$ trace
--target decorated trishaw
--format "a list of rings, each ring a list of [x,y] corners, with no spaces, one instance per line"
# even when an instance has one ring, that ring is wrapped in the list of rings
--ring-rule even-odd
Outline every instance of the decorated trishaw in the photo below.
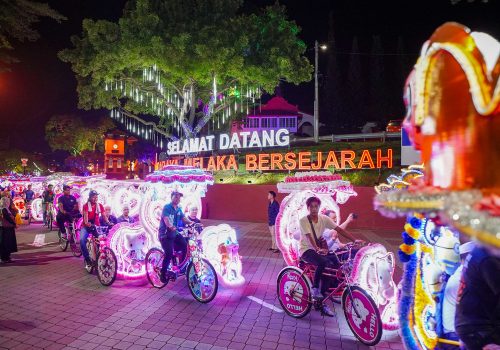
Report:
[[[378,194],[375,203],[379,211],[389,217],[403,216],[407,218],[399,251],[400,260],[405,264],[399,299],[399,316],[401,335],[406,349],[417,350],[436,349],[443,345],[459,347],[457,339],[448,338],[443,326],[443,303],[447,285],[459,266],[461,245],[471,240],[493,251],[500,249],[500,185],[498,136],[500,132],[500,108],[499,60],[500,44],[487,34],[474,32],[456,23],[447,23],[436,30],[430,39],[424,45],[421,55],[407,81],[405,95],[407,110],[404,126],[417,150],[421,151],[423,165],[410,167],[388,179],[388,183],[377,187]]]
[[[111,207],[111,214],[117,217],[121,215],[124,207],[128,207],[133,223],[123,222],[113,226],[106,235],[106,244],[116,256],[116,277],[128,280],[146,279],[146,270],[145,261],[147,252],[153,248],[162,249],[158,237],[158,232],[163,206],[170,202],[172,191],[177,191],[182,193],[180,206],[187,215],[192,207],[197,207],[197,217],[201,220],[202,208],[201,198],[205,196],[209,185],[213,184],[213,177],[199,168],[185,166],[169,165],[148,175],[145,180],[115,180],[107,179],[102,175],[81,177],[64,174],[50,177],[45,180],[45,186],[53,183],[56,195],[55,205],[61,193],[63,184],[72,186],[71,194],[79,199],[80,211],[91,190],[98,191],[100,204]],[[204,256],[213,266],[218,277],[223,284],[230,286],[236,286],[243,283],[241,259],[238,253],[239,246],[234,229],[226,224],[208,226],[196,234]],[[74,223],[77,238],[82,219]],[[78,250],[78,245],[70,243],[74,254],[79,257],[73,246]]]
[[[32,185],[32,189],[35,193],[35,197],[39,197],[43,191],[43,177],[36,177],[25,175],[11,175],[0,177],[0,185],[3,189],[8,187],[15,192],[12,199],[22,218],[27,217],[27,222],[36,221],[41,221],[41,217],[38,217],[39,212],[41,216],[41,199],[35,198],[31,203],[27,203],[23,197],[23,193],[27,188],[28,185]]]
[[[313,306],[317,309],[321,309],[321,304],[330,299],[336,302],[341,302],[348,325],[356,337],[366,345],[376,345],[380,340],[383,329],[394,330],[397,326],[396,301],[396,286],[393,280],[394,264],[393,254],[377,243],[369,244],[362,242],[349,243],[340,251],[332,251],[340,262],[340,267],[326,267],[325,274],[331,280],[327,298],[316,300],[312,298],[311,287],[315,266],[299,259],[300,225],[298,220],[308,214],[305,202],[310,197],[315,196],[321,200],[320,212],[335,211],[337,224],[340,224],[340,215],[339,204],[343,204],[352,196],[357,195],[348,181],[342,180],[341,176],[327,172],[309,172],[287,177],[284,182],[278,184],[279,193],[289,193],[282,201],[275,225],[277,244],[288,266],[279,273],[277,283],[278,298],[282,307],[288,315],[298,318],[306,316]],[[354,257],[351,253],[354,249],[358,250]]]

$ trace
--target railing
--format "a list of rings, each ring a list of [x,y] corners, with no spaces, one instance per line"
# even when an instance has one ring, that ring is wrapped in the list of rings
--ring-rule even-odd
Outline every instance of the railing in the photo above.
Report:
[[[321,141],[326,141],[337,142],[345,140],[358,140],[379,139],[383,140],[385,143],[385,139],[390,138],[401,138],[401,132],[377,132],[375,133],[370,133],[362,134],[364,133],[354,134],[350,134],[330,135],[320,136],[319,139]],[[305,141],[314,141],[314,137],[293,137],[290,141],[295,143]]]

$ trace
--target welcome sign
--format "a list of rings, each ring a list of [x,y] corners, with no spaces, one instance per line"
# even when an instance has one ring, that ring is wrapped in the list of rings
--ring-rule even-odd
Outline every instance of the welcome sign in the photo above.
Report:
[[[244,159],[245,169],[248,171],[294,171],[327,170],[333,167],[335,170],[348,169],[370,169],[393,168],[393,149],[389,149],[363,150],[358,151],[350,150],[322,152],[312,152],[308,151],[298,152],[245,154]],[[195,157],[180,159],[173,159],[157,163],[155,167],[157,170],[166,165],[187,165],[201,168],[206,171],[214,171],[229,170],[238,171],[239,158],[234,155],[220,155],[222,156],[200,157]]]
[[[231,134],[219,134],[216,139],[216,135],[211,135],[195,138],[173,141],[167,143],[167,151],[168,155],[174,155],[196,153],[218,150],[237,149],[258,148],[275,147],[288,146],[290,141],[289,130],[285,129],[279,129],[259,132],[255,131],[251,132],[247,131]]]

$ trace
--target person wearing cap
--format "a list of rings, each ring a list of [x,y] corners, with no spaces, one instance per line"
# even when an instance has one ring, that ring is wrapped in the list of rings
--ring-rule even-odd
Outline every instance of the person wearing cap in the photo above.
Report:
[[[67,233],[66,232],[64,223],[70,221],[79,213],[77,201],[75,197],[71,193],[71,187],[68,185],[63,185],[63,195],[58,198],[58,212],[56,217],[56,221],[59,228],[59,235]]]
[[[459,339],[455,329],[455,316],[457,300],[457,295],[464,262],[466,258],[476,245],[471,241],[460,245],[459,250],[461,264],[449,279],[446,285],[443,298],[442,311],[443,338],[451,340],[458,341]],[[449,344],[442,344],[441,349],[448,349],[452,350],[456,349],[456,346]]]
[[[103,206],[102,204],[98,203],[98,193],[94,190],[90,190],[88,200],[83,206],[83,223],[80,232],[80,245],[85,262],[87,266],[91,265],[90,257],[87,248],[86,244],[91,228],[100,225],[100,218],[103,217],[103,222],[107,225],[111,226],[112,225],[109,221]]]
[[[193,224],[190,220],[186,218],[182,210],[179,205],[182,193],[173,191],[171,195],[171,203],[165,205],[162,211],[158,236],[164,252],[164,257],[162,265],[160,279],[165,284],[168,280],[176,275],[171,270],[167,270],[172,259],[174,246],[177,250],[181,250],[183,253],[182,260],[184,260],[187,249],[187,243],[183,236],[179,234],[178,227],[180,227],[181,223],[188,224]]]

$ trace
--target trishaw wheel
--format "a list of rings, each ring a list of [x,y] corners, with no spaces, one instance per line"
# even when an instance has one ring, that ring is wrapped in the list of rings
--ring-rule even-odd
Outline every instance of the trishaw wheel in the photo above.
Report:
[[[105,286],[110,286],[115,281],[117,273],[117,259],[114,253],[109,247],[105,247],[102,252],[98,255],[97,260],[97,272],[98,278],[101,284]]]
[[[157,248],[152,248],[147,252],[145,260],[146,262],[146,275],[149,282],[153,287],[161,289],[168,284],[168,279],[166,284],[160,281],[160,276],[164,254],[163,251]]]
[[[214,299],[218,290],[218,280],[216,272],[214,268],[208,260],[204,259],[201,259],[195,262],[191,261],[188,266],[186,274],[187,278],[188,287],[191,293],[196,300],[202,303],[208,303]]]
[[[347,323],[349,327],[358,340],[368,346],[374,346],[380,341],[382,334],[383,328],[381,317],[377,305],[369,294],[363,289],[357,286],[347,286],[342,296],[342,305]]]
[[[94,248],[94,247],[91,240],[87,240],[86,244],[87,250],[89,254],[91,263],[91,265],[87,265],[85,262],[85,270],[90,274],[92,274],[94,269],[95,261],[93,258],[95,257]]]
[[[66,234],[67,236],[67,233],[63,235],[60,231],[58,231],[59,241],[59,245],[61,249],[61,251],[66,251],[69,243]]]
[[[308,278],[303,273],[301,269],[293,267],[287,267],[282,270],[279,275],[277,281],[277,292],[279,301],[284,311],[289,315],[295,318],[301,318],[305,316],[310,312],[312,304],[311,301],[311,284]]]
[[[70,243],[70,247],[74,256],[76,257],[80,257],[82,254],[80,243],[79,239],[80,239],[78,230],[75,230],[73,234],[72,233],[72,238]]]

